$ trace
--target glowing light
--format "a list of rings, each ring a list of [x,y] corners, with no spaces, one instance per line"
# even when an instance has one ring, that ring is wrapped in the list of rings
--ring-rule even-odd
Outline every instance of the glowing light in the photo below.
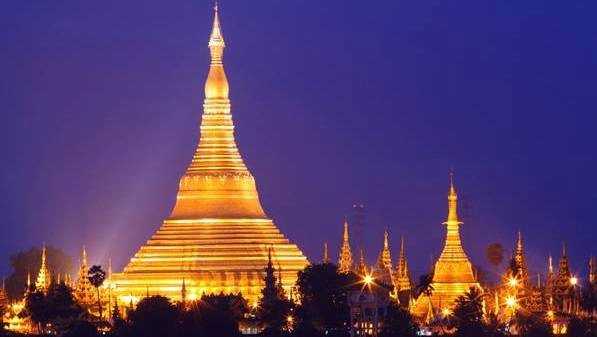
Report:
[[[294,320],[294,317],[292,315],[288,315],[287,317],[287,321],[289,324],[293,324]]]
[[[554,318],[554,311],[552,310],[548,310],[547,312],[547,316],[549,320],[553,320]]]
[[[450,316],[452,312],[451,311],[449,308],[444,308],[442,311],[442,315],[444,318]]]
[[[259,308],[258,307],[258,302],[253,302],[252,304],[252,308],[255,309]]]
[[[573,276],[573,277],[570,278],[570,283],[572,286],[576,286],[578,283],[578,278]]]
[[[509,286],[512,287],[516,287],[518,284],[518,280],[515,278],[510,278],[508,281]]]
[[[373,277],[370,275],[365,275],[363,280],[366,285],[370,285],[373,281]]]
[[[508,296],[506,299],[506,305],[511,308],[515,308],[517,304],[517,302],[516,298],[512,296]]]
[[[198,297],[197,296],[196,294],[192,293],[188,295],[190,296],[188,297],[190,301],[196,301]]]

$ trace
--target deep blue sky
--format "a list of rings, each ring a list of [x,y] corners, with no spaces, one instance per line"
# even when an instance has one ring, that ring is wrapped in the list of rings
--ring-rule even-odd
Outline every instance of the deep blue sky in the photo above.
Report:
[[[485,245],[497,241],[512,249],[517,228],[522,228],[532,269],[544,271],[548,251],[558,256],[562,239],[569,242],[574,271],[586,274],[588,255],[595,254],[597,189],[595,145],[597,64],[597,7],[593,1],[277,1],[226,0],[220,3],[223,30],[227,45],[225,56],[239,147],[257,182],[264,208],[277,224],[313,260],[320,260],[322,241],[328,240],[335,257],[340,241],[342,221],[354,201],[367,204],[366,252],[370,263],[376,258],[385,226],[389,227],[392,250],[397,258],[399,236],[405,234],[414,277],[427,269],[430,254],[438,255],[442,244],[449,168],[455,169],[458,189],[468,206],[462,233],[466,249],[475,264],[485,264]],[[179,177],[189,163],[196,144],[203,97],[203,83],[209,66],[207,42],[212,20],[212,1],[12,1],[4,2],[0,14],[0,148],[3,160],[0,166],[0,275],[9,273],[8,254],[47,242],[76,255],[83,244],[88,246],[92,262],[103,262],[111,254],[118,270],[171,211]]]

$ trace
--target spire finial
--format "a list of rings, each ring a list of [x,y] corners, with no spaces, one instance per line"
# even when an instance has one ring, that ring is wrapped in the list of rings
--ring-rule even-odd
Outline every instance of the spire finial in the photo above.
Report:
[[[405,251],[405,242],[404,235],[402,235],[401,238],[400,254],[401,256],[404,255]]]
[[[323,263],[328,264],[330,262],[329,257],[328,250],[328,246],[327,242],[324,242],[324,250]]]
[[[218,8],[218,4],[216,0],[214,7],[214,20],[210,37],[208,45],[209,46],[212,58],[212,64],[221,64],[221,60],[223,52],[225,45],[224,39],[221,30],[221,26],[220,22]]]
[[[519,253],[523,251],[522,234],[521,230],[519,228],[518,232],[517,249],[517,253]]]
[[[450,185],[448,198],[449,206],[449,211],[448,218],[446,222],[446,224],[449,222],[459,223],[458,217],[457,214],[457,202],[458,198],[455,186],[454,179],[454,175],[452,169],[450,172]]]
[[[387,226],[384,231],[384,249],[388,249],[389,247],[388,233]]]
[[[567,255],[567,246],[565,241],[563,241],[562,246],[562,257],[566,257]]]

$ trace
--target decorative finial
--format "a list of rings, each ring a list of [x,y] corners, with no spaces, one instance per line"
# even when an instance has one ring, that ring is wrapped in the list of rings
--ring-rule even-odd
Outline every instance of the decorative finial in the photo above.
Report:
[[[520,229],[519,228],[518,233],[517,247],[517,251],[518,253],[522,252],[523,248],[522,237],[522,233]]]

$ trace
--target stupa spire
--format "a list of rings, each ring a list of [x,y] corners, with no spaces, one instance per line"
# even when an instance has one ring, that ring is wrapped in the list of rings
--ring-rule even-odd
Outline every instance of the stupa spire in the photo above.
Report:
[[[171,219],[192,218],[267,218],[261,206],[254,179],[244,162],[236,143],[229,94],[229,86],[222,59],[225,46],[217,4],[214,8],[214,20],[208,43],[211,57],[208,75],[205,84],[205,97],[200,129],[200,139],[192,160],[185,174],[180,181],[176,205],[171,215]]]
[[[338,271],[342,273],[347,273],[351,271],[353,267],[353,261],[349,238],[348,223],[345,219],[344,226],[343,237],[343,241],[340,252],[339,257],[338,267]]]
[[[408,268],[408,264],[405,249],[405,240],[403,235],[401,241],[399,259],[397,264],[396,273],[395,284],[398,292],[400,291],[409,290],[411,287],[411,282]]]
[[[552,275],[554,274],[553,259],[551,253],[550,253],[548,257],[548,275]]]
[[[273,256],[276,257],[283,286],[288,289],[294,285],[298,271],[303,270],[308,262],[298,247],[290,242],[265,213],[261,205],[254,178],[246,166],[237,146],[229,96],[229,83],[224,69],[223,56],[226,45],[223,35],[222,9],[216,6],[207,44],[211,58],[205,82],[205,96],[201,118],[199,141],[192,159],[180,181],[174,209],[147,243],[141,247],[127,265],[122,273],[114,274],[115,292],[123,301],[129,302],[126,296],[142,297],[144,289],[151,288],[175,301],[181,299],[181,279],[185,277],[187,289],[195,294],[194,285],[206,284],[210,287],[204,291],[219,293],[241,292],[251,302],[255,302],[260,296],[263,285],[262,273],[268,254],[267,248],[271,247]]]
[[[80,265],[79,269],[78,278],[75,285],[73,293],[75,297],[81,304],[86,305],[90,305],[94,303],[95,299],[95,293],[92,285],[88,278],[88,260],[86,248],[84,245],[82,249]]]
[[[522,233],[519,229],[518,233],[516,249],[514,257],[514,260],[516,264],[516,270],[513,271],[515,275],[514,276],[521,279],[524,284],[528,286],[528,278],[529,278],[525,255],[524,252],[522,236]]]
[[[592,286],[593,285],[597,283],[597,263],[596,258],[595,256],[591,256],[589,260],[589,282]]]
[[[357,272],[361,275],[366,275],[367,273],[367,266],[365,260],[365,256],[364,251],[361,247],[359,250],[359,261],[358,268]]]
[[[447,220],[442,224],[446,225],[446,237],[444,247],[440,256],[433,269],[433,276],[432,283],[434,290],[431,297],[423,296],[417,299],[415,310],[416,316],[424,316],[425,306],[433,301],[434,307],[441,307],[441,303],[453,303],[456,298],[465,293],[472,287],[478,287],[479,285],[473,272],[472,265],[463,249],[460,237],[459,228],[462,223],[457,216],[457,202],[458,198],[453,175],[451,172],[450,177],[450,184],[448,196],[448,215]]]
[[[448,196],[448,215],[447,220],[442,224],[445,224],[447,229],[446,232],[446,238],[444,247],[439,260],[446,259],[464,261],[468,262],[468,258],[463,250],[459,231],[460,225],[463,224],[459,219],[457,213],[457,202],[458,198],[455,186],[453,173],[450,171],[450,186]]]
[[[381,252],[380,253],[378,266],[388,269],[391,271],[392,267],[392,262],[391,255],[389,247],[389,237],[388,233],[387,228],[384,230],[384,234],[383,247]]]
[[[324,247],[323,262],[324,264],[328,264],[330,261],[328,251],[328,246],[327,242],[324,242]]]
[[[48,269],[46,259],[46,246],[44,241],[42,247],[41,260],[41,264],[39,272],[36,281],[35,286],[37,291],[41,291],[46,293],[51,283],[51,275]]]
[[[562,255],[559,261],[559,274],[563,276],[569,276],[570,272],[569,263],[567,255],[567,246],[565,242],[563,242],[562,245]]]
[[[452,171],[450,173],[450,185],[448,199],[449,209],[448,213],[448,217],[446,221],[446,225],[449,222],[454,222],[460,224],[462,223],[458,221],[457,210],[457,202],[458,198],[454,182],[454,175]]]

